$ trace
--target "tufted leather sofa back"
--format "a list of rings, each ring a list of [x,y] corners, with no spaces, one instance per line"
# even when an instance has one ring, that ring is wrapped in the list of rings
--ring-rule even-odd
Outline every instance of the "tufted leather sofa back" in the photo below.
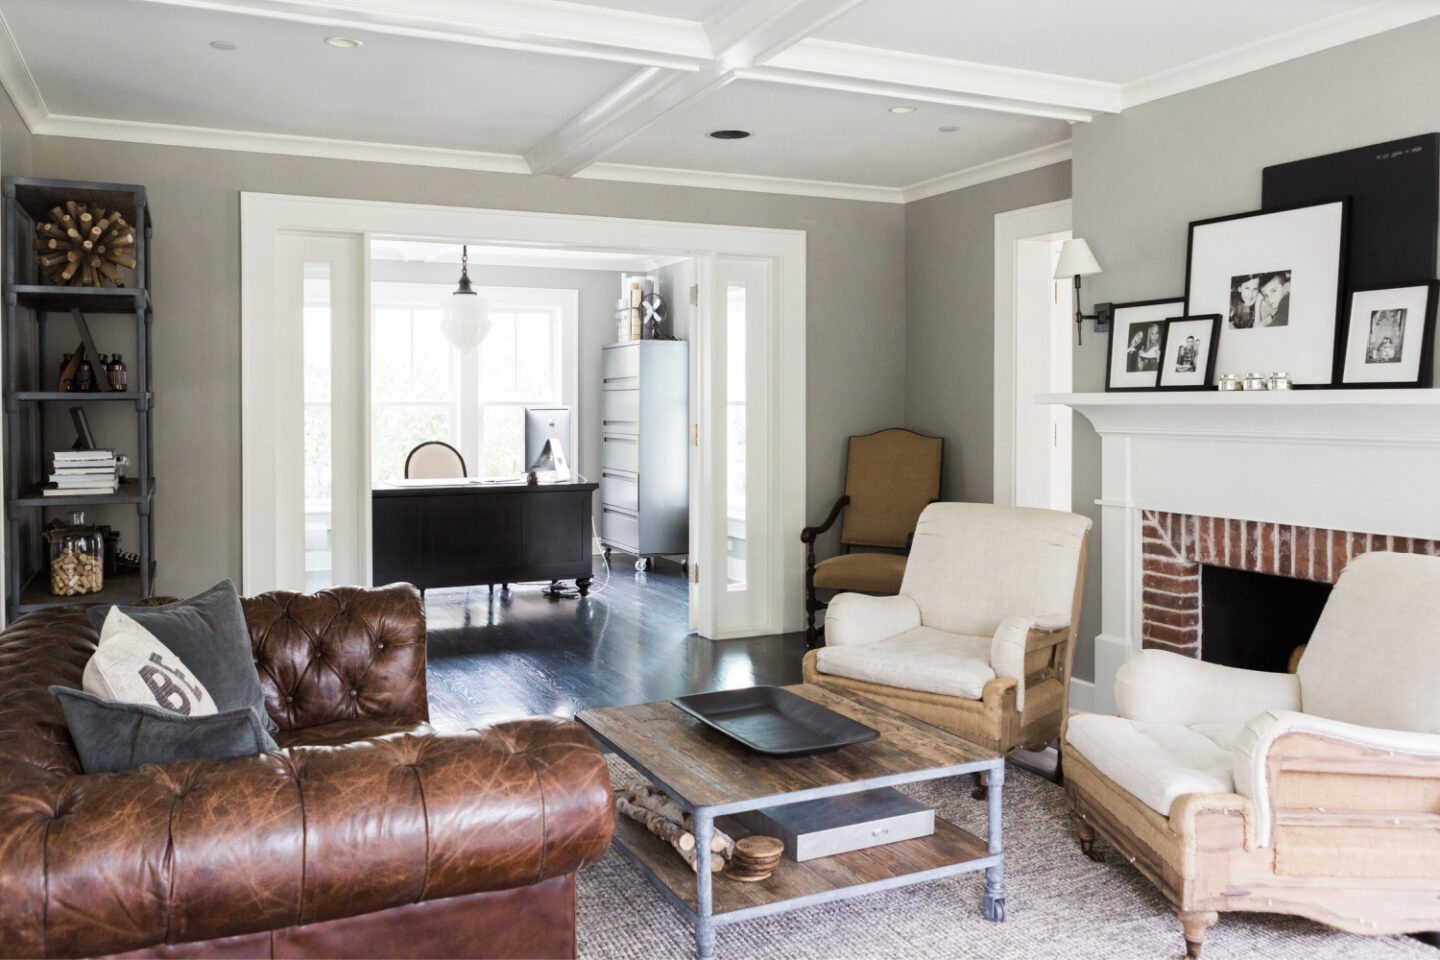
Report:
[[[372,720],[415,725],[429,721],[425,676],[425,618],[419,592],[407,583],[372,589],[340,587],[308,595],[278,591],[242,600],[268,713],[285,732],[340,721]]]

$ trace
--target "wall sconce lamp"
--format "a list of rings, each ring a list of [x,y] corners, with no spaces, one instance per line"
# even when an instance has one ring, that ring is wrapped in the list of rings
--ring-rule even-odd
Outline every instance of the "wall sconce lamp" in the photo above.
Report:
[[[1075,321],[1077,328],[1077,344],[1082,343],[1083,320],[1089,319],[1094,321],[1094,330],[1099,333],[1108,330],[1112,315],[1113,303],[1096,303],[1094,314],[1083,314],[1080,297],[1082,276],[1096,275],[1103,272],[1085,239],[1078,238],[1064,240],[1054,274],[1056,280],[1074,277],[1074,299]]]

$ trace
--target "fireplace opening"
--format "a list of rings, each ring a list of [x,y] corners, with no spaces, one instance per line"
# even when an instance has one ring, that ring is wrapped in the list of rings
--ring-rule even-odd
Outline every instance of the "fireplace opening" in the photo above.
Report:
[[[1202,660],[1246,669],[1285,672],[1294,647],[1309,641],[1332,587],[1327,583],[1252,572],[1206,564],[1201,569],[1201,608],[1203,628]]]

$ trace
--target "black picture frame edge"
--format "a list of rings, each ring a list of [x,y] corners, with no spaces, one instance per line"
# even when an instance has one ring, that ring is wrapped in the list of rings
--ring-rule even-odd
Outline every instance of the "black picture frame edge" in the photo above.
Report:
[[[1164,392],[1194,392],[1214,389],[1215,367],[1215,360],[1218,353],[1218,334],[1222,318],[1220,314],[1206,314],[1194,316],[1180,316],[1166,319],[1162,330],[1161,355],[1162,364],[1157,376],[1157,385],[1154,389]],[[1164,365],[1163,361],[1166,357],[1171,324],[1177,322],[1206,320],[1211,320],[1207,365],[1204,383],[1195,385],[1167,385],[1163,384]]]
[[[1344,328],[1348,315],[1349,297],[1346,280],[1348,261],[1349,234],[1352,199],[1349,195],[1322,201],[1289,205],[1268,209],[1260,209],[1190,222],[1188,227],[1184,295],[1186,316],[1190,315],[1190,299],[1195,228],[1235,220],[1331,205],[1341,203],[1340,245],[1337,267],[1337,287],[1340,293],[1337,297],[1335,327],[1330,379],[1328,383],[1304,384],[1293,384],[1292,389],[1331,389],[1340,381],[1343,371]]]
[[[1332,387],[1340,389],[1433,389],[1434,329],[1440,295],[1440,280],[1432,278],[1407,282],[1357,286],[1347,291],[1343,321],[1343,329],[1337,350],[1337,374]],[[1353,299],[1356,293],[1424,286],[1427,290],[1427,303],[1423,320],[1420,364],[1416,381],[1362,382],[1348,383],[1344,381],[1344,368],[1348,346]]]
[[[1152,306],[1169,303],[1183,303],[1184,298],[1165,297],[1153,299],[1113,303],[1111,310],[1111,320],[1106,345],[1106,362],[1104,392],[1125,393],[1139,393],[1155,391],[1159,382],[1159,370],[1156,371],[1156,386],[1142,387],[1111,387],[1111,378],[1113,355],[1113,341],[1118,325],[1118,315],[1120,310],[1130,308]],[[1164,331],[1162,328],[1162,356]]]

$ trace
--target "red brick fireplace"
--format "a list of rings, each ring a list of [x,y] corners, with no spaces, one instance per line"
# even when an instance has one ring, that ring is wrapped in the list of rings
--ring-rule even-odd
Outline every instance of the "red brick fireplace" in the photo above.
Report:
[[[1142,642],[1144,647],[1163,649],[1199,658],[1202,638],[1201,566],[1210,565],[1333,584],[1350,559],[1366,552],[1382,550],[1440,555],[1440,541],[1378,535],[1254,521],[1246,521],[1146,510],[1142,511]]]

